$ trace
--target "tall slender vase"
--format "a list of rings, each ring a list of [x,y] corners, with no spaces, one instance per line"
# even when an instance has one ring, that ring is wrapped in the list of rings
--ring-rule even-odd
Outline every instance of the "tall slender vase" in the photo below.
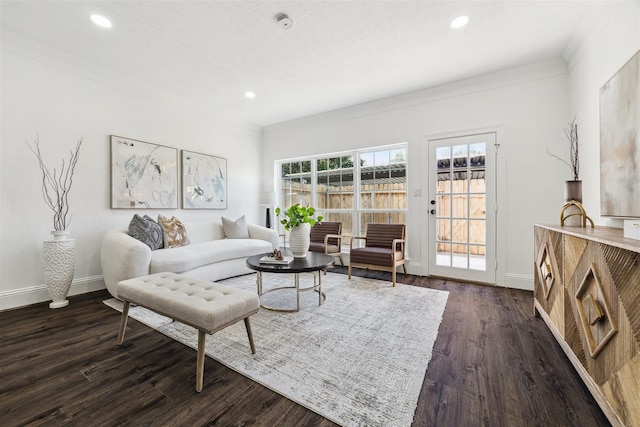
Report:
[[[294,258],[305,258],[307,254],[309,248],[310,242],[310,231],[311,227],[309,223],[303,223],[291,229],[289,235],[289,246]]]
[[[570,181],[565,181],[565,192],[564,190],[565,203],[572,201],[576,201],[582,203],[582,180],[572,180]]]
[[[564,195],[565,203],[570,203],[568,202],[574,201],[582,203],[582,180],[571,180],[569,181],[565,181]],[[570,226],[579,226],[582,224],[580,216],[577,215],[566,218],[565,225]],[[568,214],[579,213],[579,209],[575,206],[570,206],[566,212]]]
[[[47,287],[47,290],[52,300],[48,307],[53,309],[67,306],[69,302],[66,298],[68,294],[73,278],[75,270],[75,239],[66,239],[68,231],[52,231],[53,236],[53,240],[44,241],[43,252],[43,265],[44,281]]]

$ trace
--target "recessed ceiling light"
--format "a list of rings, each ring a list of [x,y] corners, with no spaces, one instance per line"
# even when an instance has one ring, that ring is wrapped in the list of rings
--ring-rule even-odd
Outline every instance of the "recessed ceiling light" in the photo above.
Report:
[[[289,16],[283,13],[276,15],[276,19],[281,28],[288,30],[289,29],[293,26],[293,22],[289,17]]]
[[[256,94],[254,92],[248,91],[246,92],[245,93],[245,97],[251,99],[255,98],[256,96]]]
[[[110,28],[112,25],[111,21],[102,15],[92,14],[90,17],[93,22],[97,25],[104,28]]]
[[[451,22],[450,26],[455,29],[464,27],[469,21],[469,17],[467,16],[460,16],[456,18]]]

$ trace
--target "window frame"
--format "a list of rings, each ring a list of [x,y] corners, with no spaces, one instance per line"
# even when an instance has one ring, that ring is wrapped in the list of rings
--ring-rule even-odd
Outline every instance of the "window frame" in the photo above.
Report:
[[[408,174],[408,154],[409,148],[407,142],[334,153],[324,153],[288,159],[275,160],[276,189],[279,205],[283,210],[296,203],[306,203],[306,199],[299,198],[296,200],[290,195],[294,194],[289,191],[285,201],[283,165],[310,161],[310,172],[299,172],[299,178],[309,178],[309,191],[303,194],[310,194],[309,204],[317,209],[318,214],[324,216],[325,220],[332,214],[345,214],[351,217],[351,230],[345,230],[343,219],[343,235],[348,236],[362,236],[366,233],[362,227],[363,223],[362,217],[368,215],[378,216],[385,215],[390,219],[396,216],[404,219],[406,225],[408,217],[408,191],[409,185]],[[394,208],[390,205],[384,208],[377,208],[373,207],[363,208],[361,196],[362,192],[361,155],[371,153],[375,156],[375,153],[389,151],[389,161],[387,165],[389,172],[393,169],[392,152],[404,149],[404,161],[399,163],[404,164],[404,188],[399,192],[404,192],[404,208]],[[332,158],[343,158],[348,156],[352,158],[353,164],[352,168],[353,178],[353,207],[336,209],[318,207],[318,160],[328,160]],[[276,222],[278,231],[282,236],[286,232],[277,218]],[[343,239],[343,247],[349,245],[349,239]],[[371,193],[382,194],[379,190],[373,188]],[[389,189],[388,194],[392,193],[393,189]],[[335,171],[343,171],[342,167]],[[326,171],[331,171],[328,165]]]

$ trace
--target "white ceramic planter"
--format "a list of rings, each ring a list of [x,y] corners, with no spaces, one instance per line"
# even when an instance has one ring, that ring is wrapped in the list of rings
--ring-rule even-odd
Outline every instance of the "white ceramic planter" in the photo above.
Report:
[[[310,232],[311,226],[307,223],[303,223],[291,229],[289,235],[289,246],[291,251],[294,258],[302,258],[306,257],[309,248],[310,240]]]
[[[68,294],[73,278],[75,270],[75,239],[66,239],[68,232],[51,232],[54,236],[54,240],[44,241],[43,254],[43,265],[44,281],[52,301],[49,305],[50,308],[59,308],[67,306],[69,302],[66,298]]]
[[[68,237],[69,231],[68,230],[64,230],[60,231],[55,230],[51,232],[54,241],[67,240],[67,235]]]

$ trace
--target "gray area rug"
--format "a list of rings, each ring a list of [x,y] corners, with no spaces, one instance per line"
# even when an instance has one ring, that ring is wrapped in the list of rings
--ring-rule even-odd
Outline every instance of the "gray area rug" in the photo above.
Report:
[[[319,307],[317,292],[301,292],[301,311],[297,313],[282,313],[261,309],[251,320],[257,354],[251,354],[244,324],[239,322],[206,338],[206,354],[224,365],[331,420],[343,426],[411,426],[418,397],[430,359],[448,296],[448,292],[397,284],[394,289],[389,282],[356,277],[349,281],[346,275],[329,273],[321,278],[326,301]],[[141,307],[132,307],[129,316],[193,348],[197,348],[197,333],[195,329],[154,313]],[[263,303],[284,308],[295,307],[295,291],[287,289],[263,295]],[[219,282],[235,287],[256,291],[256,273]],[[265,274],[263,278],[264,288],[293,284],[293,275]],[[313,284],[312,274],[301,275],[301,287]],[[121,311],[122,301],[111,299],[104,304]]]

